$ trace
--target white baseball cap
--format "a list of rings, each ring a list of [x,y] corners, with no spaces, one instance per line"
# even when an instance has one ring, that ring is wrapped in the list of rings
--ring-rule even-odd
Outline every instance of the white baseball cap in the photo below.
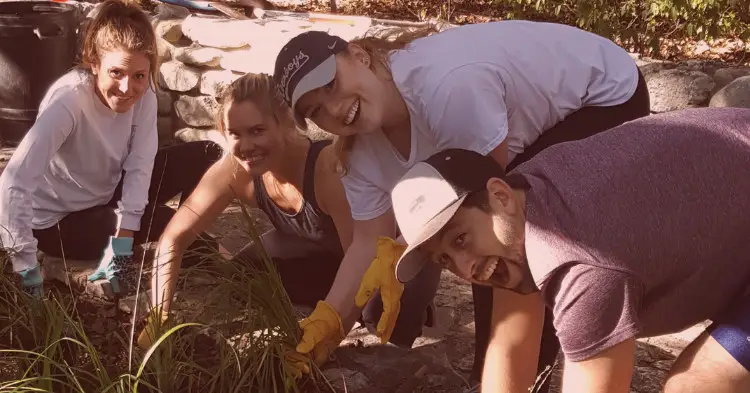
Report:
[[[417,249],[424,243],[434,236],[450,221],[470,193],[486,189],[487,181],[494,177],[504,178],[505,170],[492,158],[472,151],[460,149],[448,149],[435,154],[423,161],[417,163],[401,178],[391,192],[391,199],[397,224],[407,244],[407,248],[396,265],[396,277],[401,282],[406,282],[414,278],[428,261]]]

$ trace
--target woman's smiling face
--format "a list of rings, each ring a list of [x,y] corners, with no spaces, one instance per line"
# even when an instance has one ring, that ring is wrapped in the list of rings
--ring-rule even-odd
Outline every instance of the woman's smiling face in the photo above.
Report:
[[[335,135],[345,136],[363,133],[370,133],[381,129],[385,112],[386,102],[386,94],[385,83],[378,78],[372,68],[370,55],[360,47],[350,43],[346,50],[336,55],[336,71],[334,79],[325,86],[313,90],[300,97],[295,106],[297,113],[311,120],[319,127]]]
[[[150,86],[150,61],[148,57],[141,53],[122,50],[102,52],[98,64],[93,65],[92,70],[96,79],[96,93],[104,104],[115,112],[124,113],[130,110],[133,106],[145,93]]]
[[[286,144],[285,131],[272,114],[264,114],[255,103],[249,100],[229,103],[224,112],[225,133],[229,150],[249,173],[254,176],[260,175],[279,165],[284,158],[284,152]]]

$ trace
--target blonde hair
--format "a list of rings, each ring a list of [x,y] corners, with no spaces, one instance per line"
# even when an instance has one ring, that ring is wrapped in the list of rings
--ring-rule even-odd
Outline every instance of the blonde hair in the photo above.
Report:
[[[156,89],[158,85],[157,81],[158,69],[158,53],[155,33],[146,13],[134,2],[121,0],[106,0],[100,4],[97,12],[93,19],[87,24],[81,50],[82,65],[89,69],[100,62],[102,54],[110,51],[125,50],[144,54],[150,61],[151,86]]]
[[[411,30],[404,28],[396,28],[383,31],[380,33],[352,40],[348,43],[358,45],[371,57],[370,67],[374,72],[379,66],[390,75],[390,69],[389,56],[392,51],[399,50],[406,48],[408,44],[417,39],[429,36],[440,31],[433,23],[419,29]],[[349,167],[349,156],[356,140],[356,135],[350,135],[348,136],[335,136],[332,148],[335,159],[335,170],[341,175],[347,174]]]
[[[264,73],[249,73],[241,77],[222,89],[217,96],[218,108],[215,119],[217,129],[223,134],[226,132],[226,125],[224,121],[225,113],[230,104],[249,101],[256,105],[261,113],[272,114],[276,122],[285,127],[296,128],[291,111],[287,104],[278,98],[275,92],[275,87],[272,76]]]

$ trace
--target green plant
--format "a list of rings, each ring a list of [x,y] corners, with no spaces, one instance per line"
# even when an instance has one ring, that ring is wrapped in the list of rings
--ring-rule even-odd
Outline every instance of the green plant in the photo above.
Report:
[[[507,17],[513,18],[558,19],[615,40],[640,52],[658,52],[663,39],[676,39],[705,40],[722,37],[750,38],[750,3],[740,0],[554,0],[496,0],[497,6],[508,7]]]
[[[261,246],[257,250],[263,262],[259,265],[226,258],[213,249],[195,250],[202,262],[184,272],[181,276],[208,275],[214,283],[206,288],[184,288],[182,292],[201,291],[208,322],[198,323],[188,319],[168,328],[145,353],[134,347],[140,321],[131,320],[132,326],[114,342],[96,343],[80,312],[82,302],[73,294],[49,291],[42,300],[33,299],[20,290],[12,275],[0,275],[0,382],[0,391],[70,392],[282,392],[319,391],[319,386],[327,383],[318,369],[312,366],[312,376],[294,379],[284,355],[299,339],[298,315],[283,287],[274,265]],[[241,211],[250,238],[259,246],[260,241],[247,208],[241,204]],[[102,357],[104,346],[120,348],[124,365]],[[10,261],[0,252],[0,268],[5,268]],[[146,264],[142,260],[139,275],[144,271]]]

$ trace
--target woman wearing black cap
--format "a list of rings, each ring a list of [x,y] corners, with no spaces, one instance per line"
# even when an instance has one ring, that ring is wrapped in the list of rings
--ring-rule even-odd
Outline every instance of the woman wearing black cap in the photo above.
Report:
[[[489,155],[509,170],[553,144],[587,137],[649,113],[649,97],[645,82],[633,59],[620,47],[597,35],[566,25],[523,21],[503,21],[456,27],[435,35],[433,28],[412,32],[403,32],[393,37],[367,37],[350,42],[321,32],[306,32],[292,39],[277,56],[275,76],[280,96],[290,105],[301,127],[307,118],[323,129],[339,136],[335,144],[339,166],[355,222],[353,243],[348,252],[362,266],[342,266],[328,297],[339,314],[354,314],[346,294],[352,292],[373,256],[374,238],[379,235],[394,237],[396,232],[389,194],[400,177],[415,163],[445,148],[462,148]],[[476,352],[473,378],[480,377],[490,333],[492,301],[507,302],[509,308],[525,300],[505,291],[493,291],[475,285]],[[547,317],[541,354],[513,354],[514,338],[495,332],[492,336],[504,341],[506,352],[487,354],[494,359],[514,358],[514,364],[529,364],[538,360],[540,369],[553,362],[559,346]],[[500,361],[492,363],[483,377],[484,386],[529,386],[537,373],[532,367],[511,367],[498,371]],[[542,315],[514,315],[515,330],[531,329]]]

